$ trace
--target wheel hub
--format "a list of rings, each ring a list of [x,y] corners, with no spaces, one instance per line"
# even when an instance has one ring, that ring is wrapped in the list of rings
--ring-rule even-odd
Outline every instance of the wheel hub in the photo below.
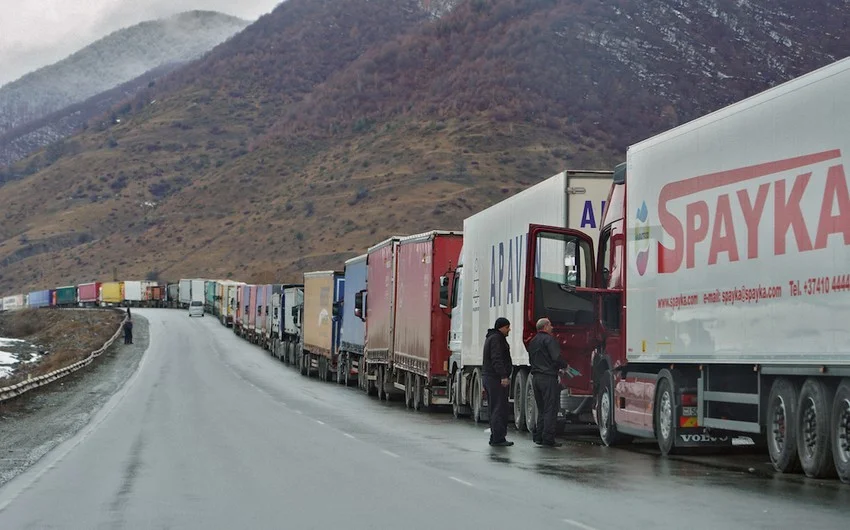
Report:
[[[605,438],[608,434],[608,427],[610,411],[610,397],[608,392],[605,392],[602,396],[600,407],[600,419],[599,424],[600,434]]]
[[[780,397],[774,411],[771,433],[772,443],[775,453],[780,454],[783,452],[785,444],[786,422],[786,409],[784,400]]]
[[[802,431],[806,456],[810,458],[814,455],[817,444],[817,409],[813,399],[809,397],[806,401],[801,415],[803,419]]]
[[[661,403],[660,428],[662,436],[665,440],[669,438],[672,431],[672,406],[670,393],[666,391],[662,394]]]

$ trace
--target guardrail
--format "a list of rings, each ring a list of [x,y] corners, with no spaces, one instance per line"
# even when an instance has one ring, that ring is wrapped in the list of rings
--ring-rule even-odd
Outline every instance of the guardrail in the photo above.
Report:
[[[93,351],[88,357],[64,368],[58,369],[46,374],[6,387],[0,388],[0,403],[20,395],[26,392],[45,385],[62,378],[86,366],[108,349],[121,334],[123,325],[127,319],[126,313],[124,318],[113,336],[105,342],[103,346],[97,350]]]

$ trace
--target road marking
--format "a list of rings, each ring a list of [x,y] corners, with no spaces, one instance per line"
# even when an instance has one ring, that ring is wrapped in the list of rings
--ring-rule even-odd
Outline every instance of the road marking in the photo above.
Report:
[[[343,433],[343,435],[351,439],[357,439],[354,436],[348,433]]]
[[[565,519],[562,521],[570,525],[583,530],[596,530],[594,527],[584,524],[580,522],[568,519]]]
[[[399,455],[392,452],[386,450],[382,450],[382,453],[395,458],[399,458]]]
[[[323,421],[319,420],[313,420],[317,423],[321,425],[325,425],[325,423]]]
[[[473,487],[473,484],[453,476],[449,476],[448,478],[454,481],[467,486],[469,487]]]

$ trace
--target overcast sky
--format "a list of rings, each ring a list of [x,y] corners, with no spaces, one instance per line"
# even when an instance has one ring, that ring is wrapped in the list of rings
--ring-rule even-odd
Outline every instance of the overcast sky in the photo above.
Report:
[[[271,11],[282,0],[0,0],[0,85],[14,80],[35,69],[58,61],[113,31],[147,20],[155,19],[185,11],[198,9],[218,11],[250,20],[254,20],[263,14]]]

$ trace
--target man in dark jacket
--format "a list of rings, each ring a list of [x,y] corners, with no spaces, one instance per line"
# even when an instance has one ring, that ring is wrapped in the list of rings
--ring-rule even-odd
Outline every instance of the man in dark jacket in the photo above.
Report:
[[[536,424],[533,433],[533,441],[538,445],[550,447],[558,447],[564,444],[555,441],[557,415],[560,404],[560,394],[561,388],[558,378],[559,371],[567,366],[560,353],[560,346],[556,338],[551,335],[553,327],[548,318],[540,318],[537,323],[538,332],[528,344],[527,348],[533,377],[533,387],[537,410]]]
[[[509,344],[506,339],[510,331],[510,323],[506,318],[498,317],[493,329],[488,330],[483,349],[483,382],[488,397],[490,421],[490,445],[502,447],[513,446],[514,442],[506,441],[508,414],[508,396],[512,366],[512,361]]]
[[[133,342],[132,332],[133,326],[132,320],[128,318],[125,322],[123,326],[124,336],[124,344],[132,344]]]

